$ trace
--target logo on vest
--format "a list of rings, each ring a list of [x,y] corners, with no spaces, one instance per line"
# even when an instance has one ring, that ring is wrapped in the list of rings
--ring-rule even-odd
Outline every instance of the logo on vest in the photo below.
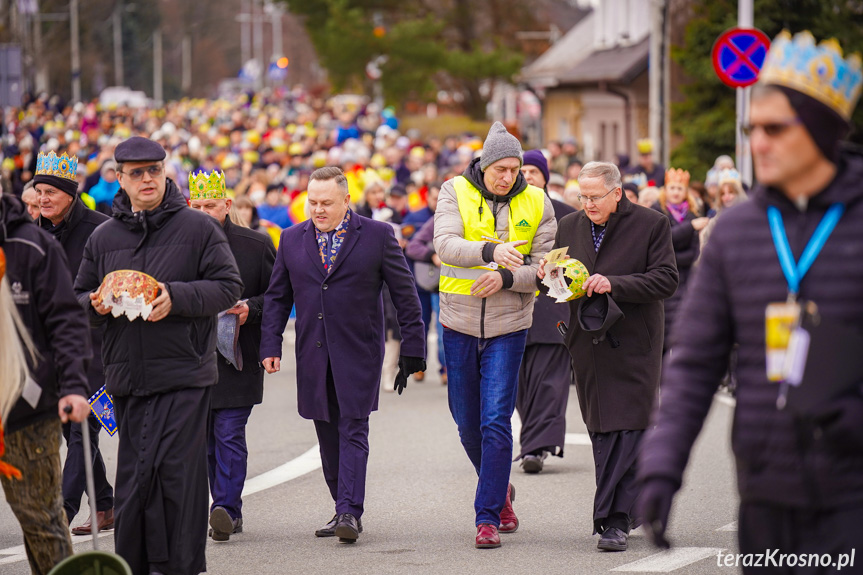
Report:
[[[515,227],[518,228],[525,229],[529,229],[532,227],[526,219],[522,219],[519,223],[517,223]]]
[[[12,283],[11,287],[12,295],[13,302],[18,305],[28,305],[30,301],[30,296],[29,292],[24,291],[21,283],[16,281]]]

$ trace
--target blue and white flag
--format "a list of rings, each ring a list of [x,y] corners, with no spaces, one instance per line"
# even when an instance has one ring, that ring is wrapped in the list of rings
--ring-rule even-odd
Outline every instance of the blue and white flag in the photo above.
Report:
[[[106,390],[104,384],[88,401],[94,415],[99,421],[107,433],[112,437],[117,431],[117,426],[114,411],[114,407],[112,399]]]

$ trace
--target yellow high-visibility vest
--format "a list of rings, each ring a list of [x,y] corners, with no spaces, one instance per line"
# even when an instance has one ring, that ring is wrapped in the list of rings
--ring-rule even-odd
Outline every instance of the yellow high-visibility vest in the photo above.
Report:
[[[526,255],[530,253],[533,239],[544,214],[545,194],[542,189],[529,185],[526,189],[509,201],[509,236],[507,242],[526,240],[527,244],[515,248],[521,253]],[[485,241],[482,236],[497,238],[494,217],[480,191],[463,176],[457,176],[453,181],[464,229],[464,238],[469,241]],[[442,263],[439,287],[439,292],[456,294],[469,295],[471,286],[479,277],[490,270],[494,266],[479,266],[467,268]]]

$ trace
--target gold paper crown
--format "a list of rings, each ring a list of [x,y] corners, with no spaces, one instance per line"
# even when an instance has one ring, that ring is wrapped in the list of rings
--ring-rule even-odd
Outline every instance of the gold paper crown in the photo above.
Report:
[[[78,165],[78,159],[74,156],[70,157],[64,152],[61,156],[57,156],[53,150],[47,154],[40,152],[37,157],[37,163],[35,175],[53,176],[63,178],[72,181],[76,181]]]
[[[203,171],[196,174],[190,172],[189,177],[190,200],[223,199],[227,198],[226,191],[225,177],[223,172],[219,170],[215,170],[208,175]]]
[[[853,54],[844,60],[841,48],[835,39],[825,40],[816,46],[814,36],[808,31],[801,32],[792,37],[786,29],[774,39],[759,77],[759,83],[784,86],[805,94],[821,102],[837,112],[843,118],[848,121],[860,96],[863,79],[860,55]]]
[[[671,168],[666,171],[665,178],[665,185],[674,184],[678,184],[684,187],[689,187],[690,173],[682,169],[677,169]]]
[[[637,149],[640,154],[647,154],[652,153],[653,149],[653,143],[651,139],[641,139],[637,141]]]

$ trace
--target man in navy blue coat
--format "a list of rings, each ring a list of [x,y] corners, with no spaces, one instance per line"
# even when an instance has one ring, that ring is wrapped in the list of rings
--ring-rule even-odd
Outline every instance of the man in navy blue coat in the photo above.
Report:
[[[350,210],[347,180],[339,168],[328,167],[317,170],[309,177],[308,196],[311,220],[283,231],[271,281],[265,296],[260,354],[267,373],[279,372],[282,352],[282,336],[292,308],[296,304],[296,349],[298,410],[301,417],[314,420],[320,447],[324,476],[335,503],[336,516],[315,534],[320,537],[338,536],[341,542],[355,543],[361,530],[368,452],[369,414],[377,409],[384,347],[384,319],[381,292],[386,282],[396,310],[402,337],[401,353],[395,387],[401,393],[410,374],[425,370],[425,340],[420,306],[413,278],[390,225],[359,216]]]

